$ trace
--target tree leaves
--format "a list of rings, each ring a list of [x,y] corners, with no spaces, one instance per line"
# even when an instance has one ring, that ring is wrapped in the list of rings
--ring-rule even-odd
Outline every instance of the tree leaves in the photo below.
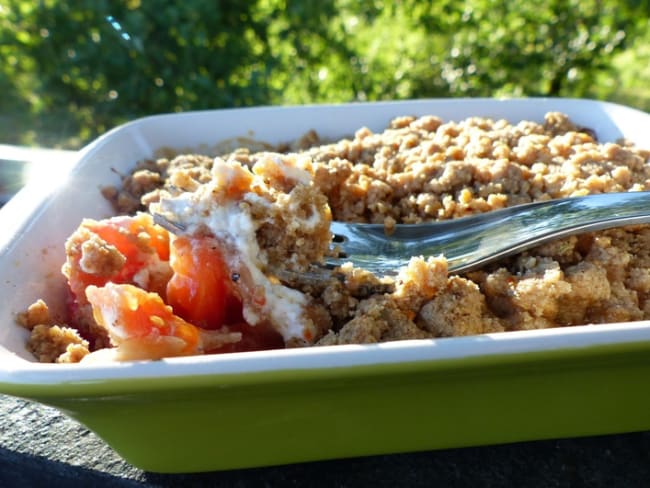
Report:
[[[32,143],[77,147],[110,128],[129,119],[153,113],[239,106],[450,96],[538,95],[614,97],[608,77],[616,74],[611,64],[627,46],[644,46],[634,40],[647,33],[649,0],[578,0],[541,2],[473,0],[468,2],[409,0],[390,2],[375,0],[238,0],[170,2],[159,0],[79,0],[73,3],[62,0],[3,0],[0,6],[0,112],[0,128],[3,142]]]

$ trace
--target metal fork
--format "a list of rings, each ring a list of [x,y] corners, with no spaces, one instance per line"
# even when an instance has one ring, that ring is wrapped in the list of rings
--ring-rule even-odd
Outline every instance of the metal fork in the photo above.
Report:
[[[520,205],[467,217],[430,223],[397,225],[394,232],[389,236],[384,233],[384,225],[332,222],[331,228],[338,257],[327,259],[328,266],[336,266],[348,261],[379,275],[393,274],[413,256],[433,256],[444,255],[448,262],[449,272],[456,273],[470,271],[486,264],[559,238],[586,232],[633,224],[650,223],[650,192],[630,192],[626,193],[608,193],[559,199]]]

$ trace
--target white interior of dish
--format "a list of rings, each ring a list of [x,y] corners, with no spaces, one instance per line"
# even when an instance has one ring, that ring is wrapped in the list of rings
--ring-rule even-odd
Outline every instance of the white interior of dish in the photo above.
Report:
[[[63,303],[64,282],[59,269],[64,260],[63,243],[84,217],[101,218],[111,215],[112,209],[100,194],[100,187],[119,182],[119,173],[127,173],[137,161],[153,157],[159,148],[168,147],[180,149],[210,147],[224,140],[243,137],[273,144],[292,141],[314,128],[322,138],[336,139],[352,134],[363,125],[374,131],[382,131],[394,116],[434,114],[445,120],[458,120],[471,116],[503,118],[515,123],[521,120],[542,121],[545,113],[555,111],[565,112],[577,123],[595,131],[600,141],[615,141],[623,136],[641,146],[648,145],[646,130],[650,125],[650,115],[614,104],[584,100],[560,99],[456,99],[291,107],[269,107],[172,114],[144,118],[116,128],[81,151],[77,162],[46,181],[36,181],[25,188],[0,211],[0,323],[0,381],[7,370],[39,372],[71,370],[59,365],[37,365],[25,348],[27,333],[15,324],[15,314],[40,297],[52,305]],[[407,342],[396,344],[282,351],[233,355],[232,359],[221,357],[186,358],[145,366],[158,374],[170,364],[186,372],[233,364],[236,370],[268,368],[268,354],[283,359],[273,367],[317,367],[328,364],[334,356],[338,365],[400,361],[419,358],[452,357],[508,351],[516,352],[560,346],[579,347],[593,343],[629,342],[635,340],[650,340],[650,323],[640,322],[633,324],[491,335],[487,350],[482,345],[487,337]],[[108,378],[134,371],[121,364],[100,368]],[[95,365],[71,365],[78,371],[99,371]]]

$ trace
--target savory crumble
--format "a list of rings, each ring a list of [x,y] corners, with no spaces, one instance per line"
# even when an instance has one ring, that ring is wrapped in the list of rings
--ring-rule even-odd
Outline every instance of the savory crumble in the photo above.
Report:
[[[379,134],[362,127],[349,139],[324,143],[313,131],[284,148],[242,149],[216,156],[188,154],[174,155],[139,162],[119,186],[102,190],[121,216],[105,221],[85,221],[66,243],[67,260],[62,269],[71,286],[70,317],[57,325],[41,300],[18,318],[32,332],[28,347],[40,361],[77,362],[91,351],[114,351],[119,359],[251,350],[263,348],[363,343],[650,319],[650,226],[630,226],[561,239],[464,275],[449,275],[444,257],[415,257],[394,277],[379,277],[347,264],[329,273],[317,267],[330,248],[330,220],[383,223],[388,232],[396,224],[455,218],[528,202],[595,193],[650,190],[650,153],[625,142],[599,143],[592,131],[577,126],[564,114],[548,112],[543,123],[517,122],[474,117],[447,123],[434,116],[396,118]],[[155,224],[146,212],[153,210],[179,226],[175,236]]]

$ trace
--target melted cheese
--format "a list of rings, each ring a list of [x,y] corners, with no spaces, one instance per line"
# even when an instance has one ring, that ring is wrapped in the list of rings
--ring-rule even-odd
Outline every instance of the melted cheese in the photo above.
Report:
[[[259,224],[252,219],[245,205],[241,205],[241,201],[219,198],[224,188],[237,179],[237,172],[247,170],[216,158],[213,170],[214,179],[192,193],[184,193],[176,197],[162,200],[155,210],[172,221],[182,224],[187,234],[193,234],[206,227],[215,238],[222,242],[229,252],[225,253],[229,268],[234,271],[242,270],[248,273],[257,291],[261,291],[263,299],[254,305],[244,297],[244,319],[253,326],[263,321],[269,321],[285,340],[298,339],[305,340],[305,308],[308,303],[307,297],[300,292],[270,280],[262,271],[265,267],[264,254],[260,248],[256,239],[256,231]],[[252,193],[246,193],[247,197],[260,198]],[[304,222],[311,226],[316,223]]]

